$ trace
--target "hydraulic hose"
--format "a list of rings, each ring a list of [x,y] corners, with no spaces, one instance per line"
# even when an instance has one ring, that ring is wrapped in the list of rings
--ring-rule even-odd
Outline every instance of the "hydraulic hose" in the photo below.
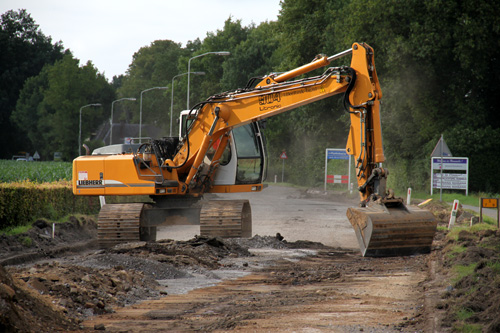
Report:
[[[357,113],[354,111],[350,111],[350,107],[351,108],[355,110],[361,110],[366,108],[362,105],[352,105],[350,102],[349,97],[351,92],[354,87],[356,80],[356,72],[353,68],[349,67],[346,68],[349,70],[351,79],[348,86],[346,91],[344,94],[344,107],[347,112],[352,114],[353,113]]]
[[[348,72],[349,71],[351,79],[344,95],[344,99],[343,99],[345,111],[350,114],[359,114],[361,125],[360,123],[361,148],[360,153],[357,159],[357,168],[358,170],[357,177],[366,170],[362,168],[365,161],[366,155],[366,137],[367,133],[366,122],[367,110],[364,105],[352,105],[349,99],[350,94],[355,85],[356,79],[356,72],[352,67],[347,67]],[[354,109],[356,111],[351,111],[350,109]]]

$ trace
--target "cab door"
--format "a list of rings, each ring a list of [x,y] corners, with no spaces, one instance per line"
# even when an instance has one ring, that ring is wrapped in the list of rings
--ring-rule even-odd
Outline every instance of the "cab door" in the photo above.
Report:
[[[230,138],[214,176],[214,185],[259,184],[263,182],[266,176],[266,169],[267,165],[264,138],[258,122],[257,122],[234,128],[230,133]],[[185,129],[189,128],[190,123],[196,118],[189,115],[190,110],[183,110],[180,115],[179,137],[182,138],[185,134]],[[212,159],[207,156],[206,164],[210,164]]]
[[[266,162],[263,138],[258,122],[234,128],[231,132],[230,139],[222,158],[219,166],[215,174],[214,181],[214,185],[256,184],[260,184],[265,178]]]

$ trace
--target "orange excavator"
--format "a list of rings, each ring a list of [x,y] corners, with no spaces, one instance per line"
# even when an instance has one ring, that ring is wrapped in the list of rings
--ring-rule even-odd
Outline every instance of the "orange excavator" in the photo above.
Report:
[[[361,200],[360,207],[348,208],[347,216],[355,231],[363,256],[381,256],[404,255],[429,252],[437,224],[431,212],[407,206],[386,187],[388,171],[380,166],[385,160],[382,144],[382,134],[380,116],[380,101],[382,94],[375,67],[373,49],[365,43],[354,43],[350,49],[329,57],[320,55],[312,62],[287,72],[250,80],[246,87],[212,96],[182,114],[180,136],[148,140],[140,144],[106,146],[95,150],[91,155],[77,157],[73,163],[73,191],[75,195],[112,196],[146,195],[152,199],[148,203],[104,204],[98,218],[98,240],[103,247],[123,242],[140,240],[156,240],[156,227],[166,225],[199,224],[201,235],[228,237],[251,237],[251,210],[248,200],[207,200],[202,196],[207,193],[255,192],[263,190],[266,166],[265,145],[258,121],[334,95],[343,94],[343,102],[351,121],[346,151],[355,158],[357,182]],[[351,55],[351,66],[329,67],[334,60]],[[322,75],[298,78],[319,68],[325,68]]]

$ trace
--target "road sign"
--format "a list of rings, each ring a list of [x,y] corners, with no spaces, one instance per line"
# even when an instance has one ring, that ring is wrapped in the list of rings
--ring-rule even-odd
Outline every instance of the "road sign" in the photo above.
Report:
[[[347,154],[346,149],[337,149],[327,148],[325,154],[325,174],[324,189],[326,192],[327,183],[332,184],[347,184],[349,190],[350,177],[351,173],[351,155]],[[347,167],[348,171],[348,175],[328,175],[327,171],[328,167],[328,160],[348,160]],[[337,172],[339,171],[343,173],[341,170],[334,170]]]
[[[453,156],[444,139],[442,135],[441,137],[434,149],[431,155],[431,157],[449,157]]]
[[[481,198],[481,206],[484,208],[497,208],[498,206],[498,199],[494,198]]]
[[[280,155],[280,160],[281,158],[283,162],[282,165],[282,182],[284,182],[284,168],[285,160],[288,158],[286,153],[287,152],[283,151],[282,152]]]
[[[327,160],[334,159],[336,159],[349,160],[349,156],[345,150],[346,149],[327,149]]]
[[[433,189],[452,189],[465,190],[468,196],[468,178],[469,174],[468,167],[468,158],[460,157],[447,157],[449,158],[431,157],[431,196],[433,193]],[[451,170],[458,171],[461,173],[443,173],[443,170]],[[435,172],[435,170],[440,170],[440,172]]]
[[[467,190],[467,174],[460,174],[442,173],[442,189],[452,189]],[[441,173],[435,173],[433,180],[433,188],[440,188],[441,182]]]

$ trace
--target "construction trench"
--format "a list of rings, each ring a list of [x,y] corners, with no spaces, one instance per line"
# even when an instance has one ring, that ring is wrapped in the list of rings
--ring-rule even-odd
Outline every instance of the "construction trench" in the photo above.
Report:
[[[41,225],[29,234],[35,243],[28,249],[3,235],[0,241],[3,249],[0,260],[5,269],[0,271],[0,314],[2,331],[35,331],[39,332],[103,330],[121,332],[189,331],[346,332],[446,331],[446,306],[439,306],[443,292],[449,287],[443,278],[439,253],[443,246],[443,232],[437,234],[430,254],[398,257],[370,258],[360,256],[355,235],[345,215],[346,209],[358,201],[347,196],[273,186],[260,193],[241,194],[241,199],[249,199],[252,205],[253,237],[249,239],[220,239],[205,237],[194,237],[198,232],[197,226],[172,226],[159,230],[156,243],[137,242],[119,245],[108,249],[97,249],[95,220],[83,217],[71,219],[67,226],[57,226],[56,239],[49,238],[50,226]]]

